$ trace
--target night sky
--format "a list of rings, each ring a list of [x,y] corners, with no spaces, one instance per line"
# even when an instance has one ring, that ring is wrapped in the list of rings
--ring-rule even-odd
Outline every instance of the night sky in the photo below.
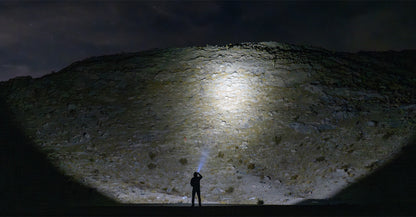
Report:
[[[0,81],[19,76],[29,75],[37,77],[59,70],[75,61],[94,56],[127,52],[134,52],[157,48],[215,45],[244,42],[271,41],[311,45],[339,51],[382,50],[416,49],[416,1],[267,1],[263,2],[239,1],[184,1],[180,2],[166,1],[126,1],[122,2],[108,1],[59,1],[1,1],[0,8]]]

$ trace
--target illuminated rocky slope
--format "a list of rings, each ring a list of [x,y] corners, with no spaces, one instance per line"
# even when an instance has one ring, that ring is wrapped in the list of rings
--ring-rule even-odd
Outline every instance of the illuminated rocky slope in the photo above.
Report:
[[[207,160],[201,171],[204,177],[201,182],[203,201],[215,203],[255,203],[261,199],[267,204],[289,204],[312,198],[320,199],[329,197],[347,185],[384,164],[398,153],[414,129],[416,117],[415,66],[416,53],[412,51],[386,52],[339,53],[317,48],[267,42],[263,43],[247,43],[221,47],[213,46],[158,50],[90,58],[73,64],[62,70],[39,79],[19,78],[1,83],[0,94],[5,97],[18,122],[33,140],[61,170],[78,180],[121,202],[138,203],[190,202],[190,178],[198,166],[202,154],[206,152]]]

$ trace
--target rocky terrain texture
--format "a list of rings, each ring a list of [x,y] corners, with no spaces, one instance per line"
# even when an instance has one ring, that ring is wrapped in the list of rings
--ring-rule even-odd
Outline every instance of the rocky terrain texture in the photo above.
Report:
[[[254,204],[262,201],[266,204],[292,204],[309,199],[326,199],[395,158],[415,131],[416,115],[416,51],[343,53],[312,47],[268,42],[199,47],[176,48],[94,57],[76,62],[58,72],[36,79],[22,77],[0,83],[0,95],[13,113],[15,122],[56,167],[76,181],[91,187],[111,198],[124,203],[189,203],[191,194],[190,178],[197,168],[202,156],[207,157],[200,173],[205,177],[200,181],[203,203]]]

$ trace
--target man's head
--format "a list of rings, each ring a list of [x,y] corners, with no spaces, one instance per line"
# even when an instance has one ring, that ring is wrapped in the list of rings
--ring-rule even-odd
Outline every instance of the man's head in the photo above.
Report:
[[[197,177],[198,173],[199,172],[194,172],[193,176],[194,174],[194,177]]]

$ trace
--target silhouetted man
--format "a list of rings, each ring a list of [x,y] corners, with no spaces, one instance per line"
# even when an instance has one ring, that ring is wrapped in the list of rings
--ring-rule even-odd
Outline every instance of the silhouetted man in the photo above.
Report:
[[[201,206],[200,186],[200,179],[202,179],[202,175],[198,172],[194,172],[194,177],[192,178],[190,183],[193,188],[192,191],[192,207],[194,206],[195,192],[198,196],[198,198],[199,206]]]

